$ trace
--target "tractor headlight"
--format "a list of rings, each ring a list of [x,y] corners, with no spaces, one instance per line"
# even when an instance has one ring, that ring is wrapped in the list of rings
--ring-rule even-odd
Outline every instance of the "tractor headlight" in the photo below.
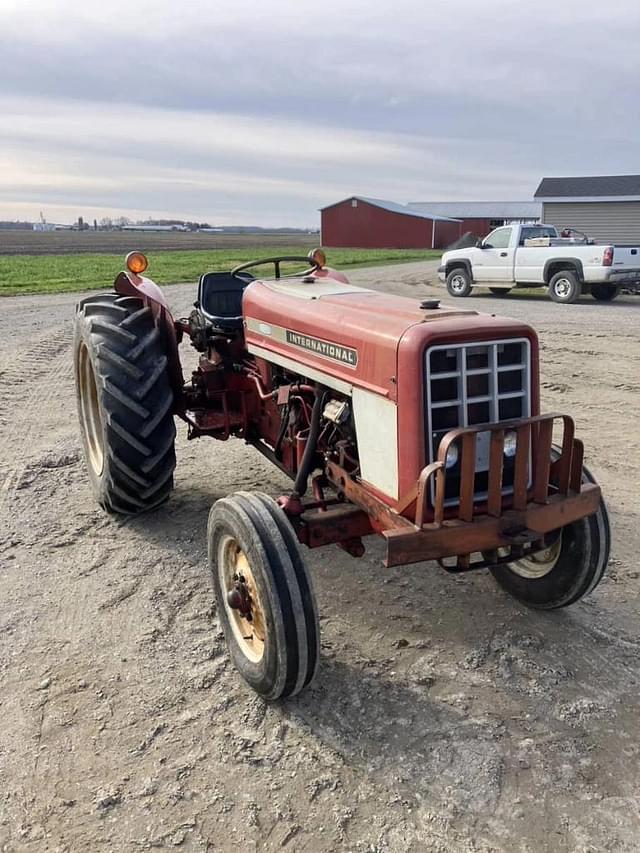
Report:
[[[451,469],[457,464],[459,456],[459,451],[457,443],[452,443],[449,448],[446,455],[445,464],[446,469]]]
[[[505,456],[509,458],[513,458],[516,454],[517,446],[517,437],[516,433],[512,431],[505,434],[503,451]]]

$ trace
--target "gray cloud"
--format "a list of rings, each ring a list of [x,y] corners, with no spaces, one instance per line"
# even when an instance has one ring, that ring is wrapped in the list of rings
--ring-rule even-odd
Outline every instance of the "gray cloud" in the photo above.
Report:
[[[311,224],[317,220],[316,207],[353,192],[397,198],[529,198],[542,174],[638,172],[637,145],[640,117],[636,104],[640,11],[636,0],[621,0],[610,8],[590,9],[575,0],[560,5],[544,0],[533,7],[493,0],[489,3],[400,0],[382,9],[361,1],[316,3],[272,0],[259,6],[247,0],[205,2],[92,2],[6,0],[0,43],[4,71],[0,77],[0,216],[32,214],[43,207],[61,217],[119,212],[192,216],[223,222]]]

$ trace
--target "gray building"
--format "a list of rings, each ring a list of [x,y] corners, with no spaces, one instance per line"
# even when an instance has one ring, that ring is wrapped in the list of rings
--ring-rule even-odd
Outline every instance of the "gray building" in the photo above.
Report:
[[[640,175],[624,176],[550,177],[543,178],[534,196],[536,200],[542,203],[542,221],[561,229],[571,227],[578,229],[596,240],[621,244],[628,243],[640,244]]]

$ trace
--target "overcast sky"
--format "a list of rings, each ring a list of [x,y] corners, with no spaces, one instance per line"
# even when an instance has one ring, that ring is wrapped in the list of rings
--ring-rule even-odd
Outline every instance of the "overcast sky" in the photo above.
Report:
[[[317,208],[355,193],[400,201],[529,199],[543,175],[640,173],[640,2],[631,0],[517,3],[512,0],[315,0],[100,0],[0,0],[0,218],[36,218],[41,209],[52,222],[124,214],[133,218],[176,216],[219,224],[314,225],[319,221]]]

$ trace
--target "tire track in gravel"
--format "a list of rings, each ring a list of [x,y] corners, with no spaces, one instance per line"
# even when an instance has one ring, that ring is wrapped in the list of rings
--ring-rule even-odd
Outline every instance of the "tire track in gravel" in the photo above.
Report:
[[[52,327],[38,340],[24,349],[18,347],[13,350],[13,358],[0,355],[0,408],[8,418],[4,425],[2,441],[7,467],[0,489],[0,513],[15,521],[14,514],[5,512],[9,505],[15,500],[18,489],[28,467],[38,450],[43,430],[43,422],[39,415],[57,400],[63,405],[64,388],[73,373],[71,350],[73,338],[73,328],[71,322]]]

